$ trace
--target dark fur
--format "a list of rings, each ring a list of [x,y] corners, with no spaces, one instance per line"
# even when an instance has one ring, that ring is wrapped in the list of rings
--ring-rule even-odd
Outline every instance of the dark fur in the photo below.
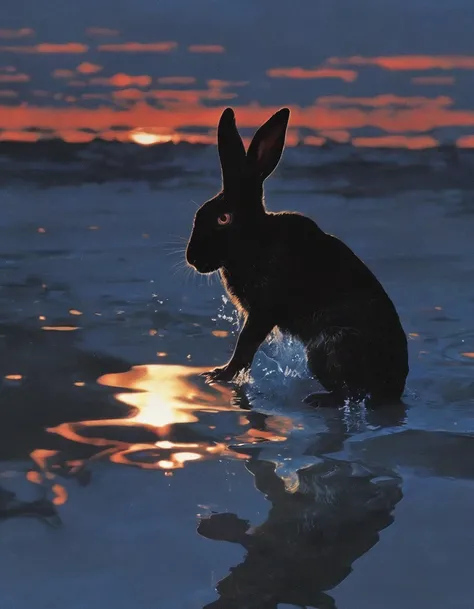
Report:
[[[290,110],[283,109],[276,113],[257,131],[246,153],[235,123],[234,112],[229,108],[223,112],[218,129],[218,146],[223,178],[223,190],[197,211],[186,254],[187,262],[202,274],[219,270],[222,282],[232,301],[243,317],[244,323],[233,356],[226,366],[207,373],[208,381],[226,381],[250,366],[258,347],[275,327],[300,339],[306,347],[309,369],[334,399],[359,399],[367,396],[377,403],[398,401],[403,392],[408,371],[407,340],[394,305],[380,283],[364,263],[339,239],[322,231],[312,220],[298,213],[271,213],[266,211],[263,199],[263,182],[277,166],[283,150]],[[218,217],[228,213],[232,214],[232,223],[224,226],[218,225]]]

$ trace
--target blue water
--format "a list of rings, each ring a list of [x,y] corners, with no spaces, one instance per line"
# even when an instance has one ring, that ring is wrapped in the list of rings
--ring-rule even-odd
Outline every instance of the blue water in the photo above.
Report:
[[[403,409],[369,412],[363,407],[316,411],[300,401],[316,384],[308,378],[300,346],[277,338],[262,346],[253,365],[250,383],[235,387],[207,387],[197,373],[226,361],[235,343],[236,316],[219,283],[190,275],[182,265],[182,252],[197,205],[213,194],[217,181],[211,165],[197,154],[209,173],[151,181],[80,183],[62,177],[59,187],[43,172],[26,181],[6,181],[2,192],[0,294],[2,402],[0,497],[1,515],[0,563],[3,575],[1,603],[5,609],[104,607],[222,608],[331,607],[345,608],[471,607],[473,466],[474,366],[472,215],[472,191],[451,186],[449,167],[436,177],[425,169],[442,158],[434,151],[431,158],[400,152],[385,168],[363,170],[336,160],[327,165],[330,174],[309,169],[296,175],[283,166],[267,190],[267,204],[271,210],[292,209],[308,214],[324,228],[345,240],[379,277],[396,304],[409,339],[410,369]],[[467,159],[458,170],[469,171]]]

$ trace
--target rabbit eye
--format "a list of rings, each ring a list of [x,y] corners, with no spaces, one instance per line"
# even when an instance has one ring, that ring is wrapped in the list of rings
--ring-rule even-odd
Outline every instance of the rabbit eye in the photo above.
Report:
[[[222,226],[229,225],[232,221],[232,214],[228,213],[224,213],[226,214],[221,214],[218,218],[218,224]]]

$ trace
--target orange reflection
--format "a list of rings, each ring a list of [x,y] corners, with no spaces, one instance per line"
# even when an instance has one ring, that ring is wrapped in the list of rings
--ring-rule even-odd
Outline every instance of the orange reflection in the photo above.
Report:
[[[474,69],[474,56],[465,56],[461,55],[445,56],[411,55],[402,55],[400,56],[391,56],[369,57],[355,56],[344,58],[333,57],[328,59],[328,63],[334,65],[350,65],[363,66],[372,65],[380,67],[387,70],[396,71],[418,71],[436,69]]]
[[[216,337],[223,338],[227,337],[229,334],[229,332],[224,330],[213,330],[212,333],[212,335]]]
[[[79,43],[67,43],[61,44],[45,43],[41,43],[33,46],[0,46],[0,51],[2,52],[42,54],[74,54],[87,53],[89,46]]]
[[[28,481],[34,484],[42,484],[43,480],[42,476],[39,472],[31,470],[31,471],[27,472],[26,477]]]
[[[15,39],[20,38],[29,37],[34,35],[34,30],[30,28],[21,28],[16,30],[10,29],[0,29],[0,38],[9,39]]]
[[[38,449],[33,451],[30,455],[32,459],[38,466],[41,470],[45,470],[47,467],[48,460],[58,455],[58,451],[54,450]]]
[[[167,42],[143,43],[134,42],[111,44],[105,44],[97,46],[99,51],[108,52],[160,52],[170,52],[176,49],[178,45],[176,42],[166,41]]]
[[[232,395],[230,388],[218,385],[213,385],[213,391],[203,391],[199,389],[191,382],[190,377],[198,374],[207,370],[207,368],[200,368],[177,366],[150,365],[135,367],[124,373],[105,375],[98,379],[99,384],[115,387],[122,387],[139,391],[139,393],[120,393],[114,397],[129,405],[139,409],[138,415],[128,420],[160,427],[179,422],[197,422],[197,418],[193,413],[195,409],[234,410],[229,405]]]
[[[9,374],[11,375],[6,375],[4,378],[8,380],[20,380],[23,378],[22,375],[18,374]]]
[[[465,352],[461,354],[463,356],[467,358],[474,359],[474,353],[472,352]]]
[[[246,459],[247,455],[229,450],[226,445],[206,439],[195,433],[197,439],[191,442],[177,442],[166,439],[173,426],[200,421],[199,416],[229,412],[241,413],[240,409],[232,404],[232,391],[229,387],[217,385],[209,386],[201,380],[202,389],[196,383],[199,374],[209,368],[177,366],[148,365],[135,367],[124,373],[108,374],[97,379],[99,384],[111,387],[121,387],[129,391],[114,395],[117,400],[136,408],[135,414],[127,419],[86,421],[80,423],[62,424],[47,431],[61,435],[72,441],[98,447],[101,451],[94,457],[106,457],[113,462],[137,466],[146,469],[173,469],[183,467],[186,463],[216,456],[227,456],[238,459]],[[104,426],[113,435],[113,429],[134,427],[154,432],[156,440],[149,443],[129,442],[93,436],[93,428],[103,430]],[[35,451],[34,460],[44,469],[46,460],[56,452]],[[275,433],[270,430],[264,435],[266,439],[273,440],[283,427],[275,422]],[[90,432],[82,436],[81,430]]]
[[[54,497],[52,501],[54,505],[62,505],[67,502],[68,495],[66,490],[63,485],[57,484],[52,485],[52,490],[54,494]]]
[[[293,67],[289,68],[274,68],[267,71],[267,76],[274,78],[307,79],[319,79],[323,78],[330,79],[340,79],[346,82],[353,82],[357,79],[358,75],[357,71],[346,69],[347,70],[339,69],[322,68],[314,69],[306,69],[298,67]]]
[[[193,45],[189,45],[188,50],[193,53],[224,53],[225,49],[222,45],[212,44],[207,45],[203,44],[197,44]]]
[[[47,331],[57,331],[64,332],[75,331],[81,328],[74,326],[42,326],[41,329]]]

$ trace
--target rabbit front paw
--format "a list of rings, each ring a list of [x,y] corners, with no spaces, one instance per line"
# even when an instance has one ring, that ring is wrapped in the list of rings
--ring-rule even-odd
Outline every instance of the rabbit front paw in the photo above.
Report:
[[[218,367],[213,370],[205,372],[200,375],[203,376],[208,384],[215,382],[228,382],[232,380],[235,375],[235,371],[231,370],[228,365],[223,367]]]

